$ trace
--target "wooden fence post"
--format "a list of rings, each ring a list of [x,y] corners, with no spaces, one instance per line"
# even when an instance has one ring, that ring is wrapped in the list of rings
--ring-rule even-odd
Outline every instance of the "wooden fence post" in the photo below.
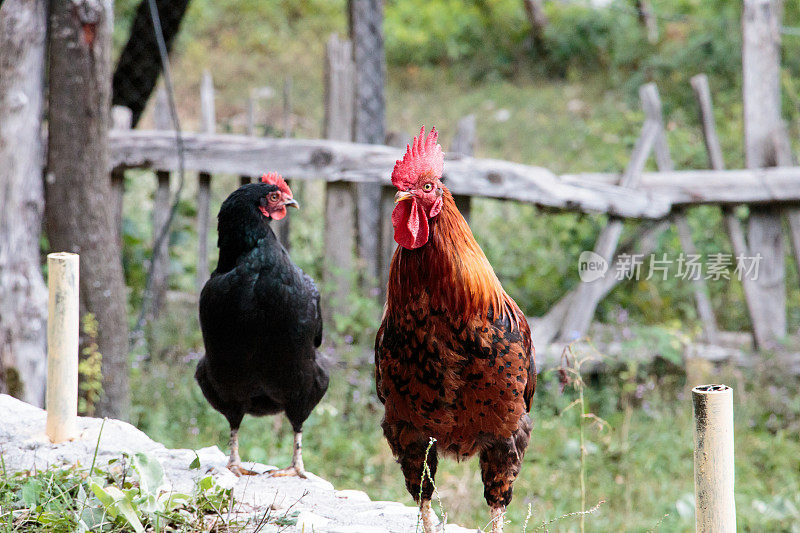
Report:
[[[743,49],[742,53],[743,97],[745,160],[748,168],[759,168],[773,166],[777,163],[775,153],[774,134],[782,128],[780,89],[780,31],[782,10],[780,0],[744,0],[742,22]],[[759,346],[766,347],[772,346],[786,334],[786,304],[784,244],[780,209],[773,207],[758,208],[751,206],[748,224],[748,242],[751,256],[761,257],[758,277],[752,282],[757,295],[753,300],[754,307],[752,317],[756,341]]]
[[[466,156],[473,156],[476,134],[476,119],[474,114],[469,114],[458,121],[455,135],[451,144],[451,151]],[[471,197],[467,195],[454,195],[454,199],[457,207],[467,222],[470,223],[471,209]]]
[[[157,317],[165,300],[168,283],[169,269],[169,234],[159,242],[168,222],[170,210],[170,172],[164,171],[156,171],[157,180],[152,217],[153,229],[152,274],[151,291],[152,299],[150,307],[148,320],[152,320]],[[157,130],[170,130],[174,129],[169,108],[168,96],[165,88],[161,87],[157,90],[154,111],[154,125]]]
[[[640,23],[646,31],[648,40],[652,45],[658,42],[659,35],[657,23],[656,19],[649,1],[647,0],[635,0],[634,2]]]
[[[733,389],[724,385],[703,385],[692,389],[693,408],[695,421],[694,440],[694,458],[696,529],[697,533],[736,533],[736,521],[734,491],[734,434],[733,411]]]
[[[346,301],[352,289],[355,268],[354,255],[357,228],[355,186],[345,181],[328,181],[326,187],[324,244],[325,250],[323,272],[325,285],[327,289],[323,312],[326,322],[330,323],[336,313],[346,313]],[[354,116],[354,84],[355,68],[352,56],[352,46],[349,40],[340,40],[337,34],[332,34],[326,46],[325,75],[325,111],[324,138],[343,141],[351,141]]]
[[[712,102],[707,76],[699,73],[690,80],[698,104],[698,108],[705,145],[711,167],[715,170],[724,170],[725,166],[720,143],[717,135]],[[726,229],[730,239],[735,257],[747,257],[749,253],[744,233],[741,225],[732,208],[727,206],[723,206],[723,216]],[[758,292],[751,277],[744,275],[741,280],[746,303],[753,328],[761,327],[761,323],[754,318],[758,312]]]
[[[571,341],[586,334],[590,325],[597,306],[604,294],[603,278],[590,282],[581,282],[577,288],[570,302],[560,329],[560,339],[567,341]],[[639,180],[647,160],[658,138],[661,129],[660,125],[647,119],[642,128],[641,134],[632,152],[631,159],[620,181],[620,186],[627,187],[635,187]],[[595,245],[594,253],[600,256],[611,265],[623,230],[623,220],[617,217],[610,216],[607,225],[602,229]],[[609,271],[608,275],[613,277],[613,273]]]
[[[283,138],[290,138],[292,134],[292,87],[293,85],[291,77],[287,77],[283,85]],[[288,216],[279,221],[272,221],[271,223],[285,249],[289,250],[291,247],[290,237],[291,229],[291,216]],[[303,183],[299,180],[287,180],[287,182],[292,190],[294,198],[298,200],[302,207],[302,192]]]
[[[255,136],[255,124],[256,100],[252,90],[251,90],[247,100],[246,119],[246,135],[251,137]],[[251,182],[251,177],[246,175],[240,175],[239,180],[240,186]]]
[[[362,143],[385,145],[385,110],[384,87],[386,70],[383,37],[383,0],[349,0],[349,14],[350,36],[352,43],[353,60],[356,66],[354,73],[356,81],[354,88],[355,97],[353,131],[353,140]],[[367,287],[374,287],[380,278],[378,270],[380,263],[379,255],[381,249],[379,228],[381,215],[380,208],[381,185],[373,183],[361,183],[357,185],[358,195],[358,251],[360,259],[364,266],[364,279]]]
[[[119,242],[122,243],[122,235],[123,213],[125,182],[124,184],[125,173],[125,169],[114,169],[111,173],[111,186],[113,207],[112,208],[117,229]],[[132,112],[129,108],[121,106],[114,106],[112,109],[112,128],[115,130],[130,130],[132,122]]]
[[[51,442],[57,443],[74,438],[77,433],[79,339],[79,255],[70,253],[52,253],[47,255],[48,263],[48,278],[49,294],[47,332],[48,342],[46,407],[47,411],[46,432]]]
[[[198,176],[197,211],[198,251],[197,276],[196,285],[198,295],[209,277],[208,248],[208,237],[210,218],[210,196],[211,174],[201,172]],[[216,126],[213,79],[209,71],[205,70],[203,74],[201,85],[201,107],[202,129],[203,133],[214,134]]]
[[[649,83],[640,87],[640,99],[647,118],[659,124],[661,132],[654,146],[657,165],[660,171],[673,171],[674,167],[666,137],[661,103],[657,88],[654,83]],[[718,340],[718,330],[706,282],[702,277],[696,277],[691,280],[695,301],[706,339],[710,344],[716,344]],[[683,251],[690,256],[698,255],[696,249],[686,215],[683,210],[676,210],[673,219],[676,226]]]

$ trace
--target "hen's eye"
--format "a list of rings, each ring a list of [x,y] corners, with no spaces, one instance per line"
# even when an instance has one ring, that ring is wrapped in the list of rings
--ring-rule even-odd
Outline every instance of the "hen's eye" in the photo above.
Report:
[[[277,192],[272,192],[269,197],[270,201],[275,202],[279,200],[279,193]]]
[[[426,192],[430,192],[433,188],[433,184],[431,183],[427,183],[423,186],[423,190]]]

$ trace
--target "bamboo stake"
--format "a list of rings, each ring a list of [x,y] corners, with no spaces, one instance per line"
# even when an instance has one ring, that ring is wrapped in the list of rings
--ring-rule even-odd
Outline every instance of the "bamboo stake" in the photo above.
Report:
[[[46,405],[47,411],[46,432],[51,442],[58,443],[75,437],[77,433],[77,423],[79,343],[79,255],[71,253],[50,253],[48,257],[48,278],[49,292],[47,337],[48,335],[48,359]]]
[[[693,406],[695,421],[694,441],[695,445],[694,458],[696,517],[696,532],[701,533],[727,533],[736,531],[736,522],[734,492],[734,460],[733,389],[725,385],[704,385],[696,387],[692,390]]]

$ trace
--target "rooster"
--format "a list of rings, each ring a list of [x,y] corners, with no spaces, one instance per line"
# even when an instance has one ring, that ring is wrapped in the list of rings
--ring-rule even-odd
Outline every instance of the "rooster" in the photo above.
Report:
[[[512,499],[512,486],[518,474],[533,426],[528,414],[536,380],[530,330],[524,314],[503,288],[446,186],[442,183],[443,155],[435,128],[426,137],[424,127],[392,171],[392,183],[398,188],[392,219],[395,240],[399,245],[391,260],[384,315],[375,342],[376,391],[385,408],[382,430],[402,470],[408,490],[420,507],[424,533],[435,531],[437,517],[430,507],[439,452],[461,460],[478,453],[486,502],[491,507],[492,533],[502,532],[505,509]]]
[[[195,377],[204,395],[211,405],[225,416],[230,426],[230,456],[228,468],[237,475],[254,473],[242,467],[238,449],[238,430],[245,414],[260,416],[285,413],[294,431],[294,451],[291,467],[271,472],[275,476],[295,475],[306,478],[302,457],[302,425],[328,388],[328,371],[319,363],[316,348],[321,345],[322,327],[319,293],[312,279],[294,264],[270,227],[269,221],[285,218],[288,206],[299,208],[286,182],[275,172],[263,176],[261,182],[243,185],[223,202],[218,218],[219,263],[200,294],[200,321],[206,352],[197,367]]]

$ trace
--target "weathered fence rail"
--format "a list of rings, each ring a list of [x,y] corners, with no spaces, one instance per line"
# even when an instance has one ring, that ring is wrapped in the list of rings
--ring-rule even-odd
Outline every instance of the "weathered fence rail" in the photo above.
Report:
[[[618,185],[621,175],[613,173],[590,173],[558,175],[544,168],[505,161],[450,154],[445,165],[445,180],[454,194],[521,201],[555,209],[606,213],[625,218],[665,218],[677,206],[708,204],[749,204],[800,203],[800,167],[727,170],[680,170],[665,172],[643,172],[635,189]],[[331,182],[378,182],[388,185],[395,160],[402,157],[402,150],[390,147],[320,139],[286,139],[247,137],[243,135],[183,133],[185,169],[209,174],[260,175],[266,167],[296,179],[319,179]],[[158,171],[177,171],[178,157],[173,131],[111,131],[109,138],[112,168],[147,168]]]

